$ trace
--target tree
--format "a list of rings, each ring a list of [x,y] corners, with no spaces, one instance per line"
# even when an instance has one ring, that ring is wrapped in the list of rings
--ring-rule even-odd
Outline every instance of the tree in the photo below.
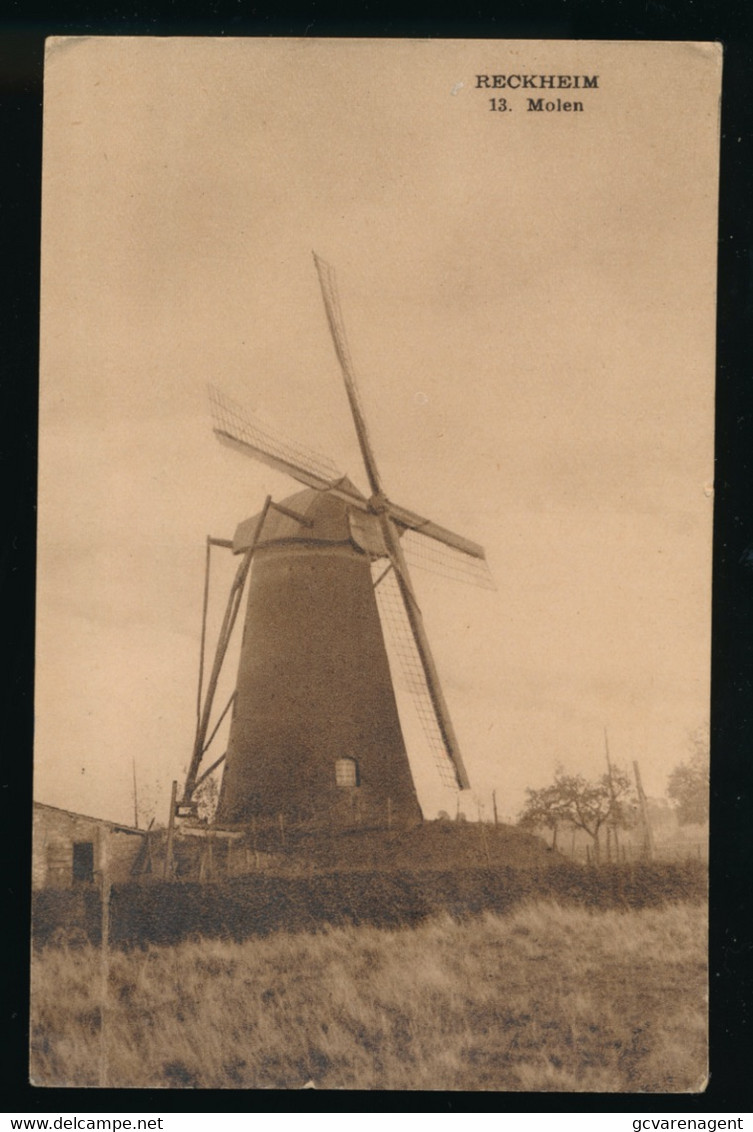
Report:
[[[708,742],[707,735],[702,729],[693,735],[694,752],[688,760],[677,765],[669,775],[667,790],[667,795],[673,803],[680,825],[708,822],[709,814],[709,775]]]
[[[196,804],[199,817],[201,821],[207,824],[211,824],[215,815],[219,801],[219,785],[215,776],[211,775],[203,781],[195,792],[193,800]]]
[[[562,801],[556,783],[540,789],[528,788],[526,792],[527,796],[526,806],[520,816],[519,824],[530,829],[543,828],[549,829],[552,833],[552,849],[556,848],[558,827],[568,819],[562,808]]]
[[[556,847],[557,828],[564,823],[582,830],[593,840],[595,859],[599,859],[600,852],[599,833],[605,823],[618,828],[631,824],[634,809],[631,786],[627,774],[613,767],[611,774],[605,774],[595,781],[586,780],[583,776],[567,774],[562,767],[557,767],[553,784],[537,790],[528,788],[526,805],[520,817],[520,823],[530,827],[545,827],[553,831],[552,847]]]

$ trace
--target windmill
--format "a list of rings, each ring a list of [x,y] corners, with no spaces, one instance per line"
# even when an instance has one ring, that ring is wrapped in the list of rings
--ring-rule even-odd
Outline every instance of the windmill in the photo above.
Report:
[[[195,743],[178,812],[189,814],[197,787],[225,761],[216,824],[229,827],[276,819],[309,824],[357,821],[372,824],[419,822],[421,814],[401,728],[383,626],[393,642],[417,712],[445,784],[466,791],[469,781],[409,572],[408,556],[429,568],[490,585],[483,547],[391,501],[385,493],[369,438],[344,329],[333,269],[315,255],[314,260],[337,359],[342,373],[370,491],[366,496],[326,458],[273,434],[218,391],[210,390],[215,434],[222,443],[289,476],[304,488],[278,504],[268,497],[259,514],[238,524],[233,541],[207,540],[207,580],[211,546],[222,545],[240,556],[206,689],[203,685],[207,595],[206,582]],[[236,688],[214,725],[210,727],[218,679],[249,576],[247,605]],[[228,750],[199,772],[214,737],[232,708]]]

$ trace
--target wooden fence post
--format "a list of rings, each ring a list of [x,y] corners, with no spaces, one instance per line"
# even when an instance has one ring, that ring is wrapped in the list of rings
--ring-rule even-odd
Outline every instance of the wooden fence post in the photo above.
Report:
[[[651,825],[646,797],[643,790],[639,767],[637,760],[633,760],[633,765],[640,810],[642,820],[644,836],[644,853],[649,861],[653,860],[654,854],[654,846]]]
[[[482,821],[480,825],[482,837],[482,842],[485,853],[488,866],[492,867],[491,857],[485,827]]]
[[[163,877],[166,879],[172,876],[173,870],[173,853],[176,803],[177,795],[177,781],[173,780],[171,790],[171,797],[167,837],[165,861],[163,871]]]
[[[100,952],[100,1052],[99,1083],[100,1087],[106,1087],[108,1074],[107,1057],[107,1016],[109,969],[110,898],[111,892],[107,854],[106,831],[101,828],[99,837],[101,884],[101,929]]]
[[[258,872],[260,866],[260,862],[258,846],[256,817],[253,814],[251,822],[252,847],[255,867]]]

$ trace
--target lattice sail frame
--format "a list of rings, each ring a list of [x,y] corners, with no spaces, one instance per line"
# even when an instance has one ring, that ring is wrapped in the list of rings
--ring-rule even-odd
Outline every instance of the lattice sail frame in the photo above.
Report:
[[[299,479],[301,471],[320,481],[322,490],[342,478],[342,474],[328,457],[312,448],[285,437],[214,386],[209,385],[209,397],[214,431],[222,438],[245,445],[260,460]],[[317,486],[306,479],[310,486]]]
[[[407,529],[401,536],[401,543],[405,557],[410,566],[435,575],[496,592],[497,587],[486,560],[472,557],[417,531]]]
[[[392,671],[393,680],[404,688],[410,697],[440,779],[444,786],[451,789],[457,789],[455,768],[448,754],[439,726],[414,638],[407,620],[401,595],[392,567],[386,567],[386,560],[381,559],[372,563],[372,578],[374,582],[377,605],[386,641],[391,668],[393,654],[397,660],[398,672]]]

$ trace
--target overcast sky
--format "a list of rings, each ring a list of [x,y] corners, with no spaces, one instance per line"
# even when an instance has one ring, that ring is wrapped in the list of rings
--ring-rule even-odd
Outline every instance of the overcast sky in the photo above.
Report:
[[[484,545],[498,590],[478,590],[416,571],[414,581],[474,791],[468,813],[495,794],[502,814],[518,812],[527,786],[544,785],[558,763],[590,775],[604,770],[604,727],[616,764],[639,760],[647,792],[661,795],[670,769],[690,753],[689,735],[708,720],[719,55],[709,45],[92,38],[56,41],[48,47],[45,96],[36,775],[38,800],[123,821],[132,819],[132,760],[143,811],[166,818],[170,780],[184,776],[194,730],[205,536],[231,537],[237,522],[257,512],[268,492],[281,501],[299,485],[219,445],[212,434],[205,386],[211,381],[286,434],[328,454],[363,489],[366,483],[318,288],[311,249],[333,264],[376,456],[389,497]],[[529,93],[477,90],[477,73],[598,74],[598,88],[579,92],[582,112],[527,112]],[[455,807],[417,741],[413,765],[425,812]],[[218,553],[214,610],[220,607],[235,564]],[[490,95],[507,94],[512,111],[491,111]]]

